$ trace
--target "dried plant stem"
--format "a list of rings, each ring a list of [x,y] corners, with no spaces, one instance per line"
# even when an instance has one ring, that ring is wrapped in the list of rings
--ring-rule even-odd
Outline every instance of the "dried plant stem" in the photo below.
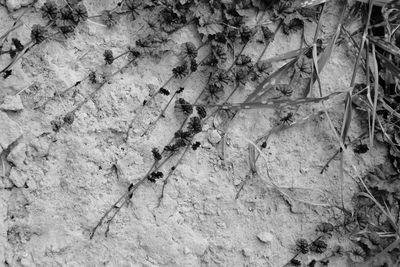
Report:
[[[136,60],[137,59],[132,59],[126,64],[110,75],[110,77],[103,82],[82,101],[70,112],[74,113],[77,111],[85,104],[91,99],[92,99],[95,94],[107,83],[117,74]]]

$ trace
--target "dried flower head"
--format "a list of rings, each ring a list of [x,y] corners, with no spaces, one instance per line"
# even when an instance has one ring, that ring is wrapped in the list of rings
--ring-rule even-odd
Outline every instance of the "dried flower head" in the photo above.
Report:
[[[301,261],[300,261],[296,259],[292,259],[290,262],[291,265],[294,266],[301,266]]]
[[[275,86],[275,90],[276,90],[282,94],[283,96],[287,96],[287,97],[292,95],[293,91],[293,90],[291,86],[292,85],[286,84],[279,84]]]
[[[251,80],[253,81],[257,81],[268,76],[269,74],[270,68],[271,70],[272,64],[269,62],[263,61],[259,61],[255,66],[251,72],[250,74],[251,76]]]
[[[104,10],[101,15],[101,19],[107,27],[111,28],[111,27],[115,26],[118,22],[118,15],[115,13],[109,10]]]
[[[62,127],[64,123],[63,118],[59,116],[57,117],[53,120],[50,122],[53,130],[54,132],[58,132]]]
[[[153,172],[147,177],[150,182],[155,183],[157,179],[159,179],[163,178],[164,174],[162,172],[158,171],[159,172]]]
[[[221,64],[225,63],[227,59],[227,55],[226,50],[222,45],[213,45],[212,48],[211,48],[214,55],[220,64]]]
[[[196,107],[197,113],[201,119],[202,119],[206,118],[207,114],[206,109],[202,106],[198,106]]]
[[[195,59],[191,59],[190,62],[190,71],[193,72],[197,71],[198,67],[198,64]]]
[[[152,151],[153,157],[155,160],[156,161],[160,161],[162,159],[162,155],[161,154],[157,148],[153,148]]]
[[[46,18],[50,20],[53,20],[57,18],[58,14],[59,11],[57,6],[54,1],[50,0],[47,0],[41,8],[42,16],[44,18]]]
[[[191,141],[190,138],[191,140],[191,132],[180,130],[178,130],[178,131],[174,133],[174,138],[179,139],[181,139],[185,144]]]
[[[268,28],[270,27],[265,26],[261,26],[261,30],[262,30],[263,37],[265,44],[267,44],[271,43],[274,39],[274,33]]]
[[[217,43],[221,44],[225,44],[227,43],[227,39],[224,33],[220,32],[216,33],[213,37],[213,41],[215,41]]]
[[[316,231],[319,232],[327,234],[332,232],[334,230],[334,226],[330,223],[326,222],[323,222],[321,223],[317,226]]]
[[[307,254],[309,251],[309,245],[307,240],[302,238],[297,240],[296,241],[296,251],[299,252],[303,254]]]
[[[280,119],[280,121],[283,123],[281,124],[285,124],[290,125],[293,121],[293,114],[294,113],[290,112],[289,113]]]
[[[252,62],[252,60],[249,56],[245,55],[240,55],[237,59],[235,63],[236,65],[237,66],[244,69],[247,73],[249,73],[253,70],[254,66]]]
[[[131,18],[133,20],[137,17],[135,16],[140,14],[136,11],[140,8],[141,2],[142,1],[132,0],[126,0],[124,1],[126,10],[128,11]]]
[[[22,43],[16,38],[12,38],[12,42],[16,50],[20,52],[21,51],[24,49],[24,45],[22,45]]]
[[[195,116],[196,117],[191,117],[189,122],[188,125],[188,129],[192,134],[196,134],[202,131],[202,127],[201,120],[199,117]]]
[[[206,66],[215,67],[217,66],[219,62],[217,57],[212,53],[203,61],[202,65]]]
[[[254,35],[255,31],[249,27],[247,26],[241,26],[239,32],[242,43],[247,43],[251,40]]]
[[[88,13],[85,5],[81,3],[74,5],[72,16],[75,23],[78,23],[82,21],[86,21],[88,18]]]
[[[170,93],[167,89],[163,88],[160,88],[159,91],[161,94],[168,96]]]
[[[64,123],[70,125],[72,125],[74,121],[75,117],[75,116],[74,112],[68,112],[63,118]]]
[[[95,73],[95,71],[91,71],[89,74],[89,81],[93,84],[97,83],[96,71]]]
[[[185,57],[186,56],[191,59],[195,59],[197,57],[198,53],[196,46],[191,42],[186,42],[181,45],[182,53]]]
[[[354,247],[351,252],[350,257],[354,262],[363,262],[366,256],[366,254],[364,250],[360,247]]]
[[[74,20],[73,15],[73,11],[69,5],[65,5],[64,7],[60,9],[60,19],[66,21],[70,21],[72,22]]]
[[[74,33],[75,27],[72,25],[61,25],[63,26],[59,26],[59,29],[61,33],[62,33],[65,38],[69,38]]]
[[[320,254],[320,253],[324,253],[325,252],[327,248],[327,244],[322,240],[317,240],[313,242],[310,246],[310,251]]]
[[[32,26],[31,37],[32,40],[34,44],[38,44],[42,42],[46,39],[45,34],[46,36],[47,30],[43,26],[36,24]]]
[[[223,70],[217,70],[217,71],[213,73],[212,78],[211,76],[210,84],[214,84],[220,87],[224,87],[222,86],[227,85],[232,81],[231,73]]]
[[[237,67],[233,70],[234,74],[234,79],[237,85],[238,84],[245,85],[247,81],[248,75],[249,74],[246,69],[241,68],[237,68]]]
[[[179,94],[183,92],[185,88],[184,87],[180,87],[176,93],[177,94]]]
[[[236,41],[240,34],[239,35],[239,30],[235,28],[227,28],[226,31],[226,36],[233,44]]]
[[[189,74],[188,65],[186,61],[183,64],[174,68],[173,69],[172,71],[175,78],[182,78]]]
[[[193,106],[188,102],[184,99],[183,98],[179,98],[176,103],[176,108],[181,111],[187,116],[188,116],[193,113]]]
[[[295,73],[297,73],[303,78],[309,78],[311,77],[312,69],[311,60],[309,59],[305,56],[300,56],[296,62],[295,66],[294,67]]]
[[[287,35],[288,35],[291,33],[296,32],[304,28],[304,24],[303,20],[302,20],[298,18],[295,18],[291,20],[286,24],[283,24],[282,27],[282,32]]]
[[[114,59],[113,52],[110,50],[105,50],[104,54],[103,52],[104,59],[106,63],[107,64],[111,65],[114,61]]]
[[[197,150],[197,147],[198,149],[201,145],[202,144],[198,141],[196,141],[193,145],[192,143],[192,148],[193,150]]]

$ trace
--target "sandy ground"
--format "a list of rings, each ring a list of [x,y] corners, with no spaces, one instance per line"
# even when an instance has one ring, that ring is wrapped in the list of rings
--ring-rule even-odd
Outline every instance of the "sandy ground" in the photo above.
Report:
[[[342,214],[338,209],[303,204],[292,199],[284,199],[272,186],[266,174],[267,165],[271,176],[279,187],[292,189],[287,192],[295,198],[315,203],[340,203],[339,161],[334,160],[326,173],[319,175],[321,168],[338,147],[325,116],[314,118],[301,125],[272,136],[265,151],[268,163],[261,158],[258,162],[259,175],[247,183],[238,200],[234,199],[239,185],[249,171],[247,139],[254,140],[267,133],[279,120],[276,111],[268,109],[242,111],[232,122],[226,135],[225,161],[221,160],[221,144],[212,144],[208,141],[213,127],[211,120],[196,137],[202,144],[201,148],[186,155],[167,186],[161,206],[156,208],[163,182],[152,183],[147,182],[135,193],[129,206],[123,208],[112,224],[107,238],[102,227],[91,241],[89,235],[91,229],[107,209],[125,192],[127,185],[144,175],[152,163],[151,148],[165,146],[179,126],[173,107],[167,110],[166,117],[156,125],[148,136],[139,137],[145,126],[154,119],[168,100],[161,96],[142,114],[134,114],[146,98],[170,76],[171,70],[178,62],[176,55],[170,53],[159,61],[144,59],[118,74],[78,112],[74,124],[56,133],[52,133],[50,121],[59,115],[63,115],[95,88],[86,81],[65,98],[50,102],[43,111],[32,108],[57,92],[63,90],[82,78],[91,70],[114,71],[128,60],[123,59],[110,66],[104,66],[102,54],[106,48],[117,54],[124,51],[129,44],[133,44],[143,21],[132,22],[122,17],[118,25],[111,30],[91,23],[81,24],[72,38],[50,40],[32,49],[13,69],[13,75],[6,79],[0,78],[0,104],[9,96],[26,89],[20,94],[24,109],[18,112],[0,111],[3,122],[13,129],[15,140],[1,155],[0,173],[6,174],[0,180],[0,265],[9,266],[283,266],[293,255],[293,246],[297,238],[316,238],[315,227],[321,221],[340,222]],[[345,89],[349,86],[354,59],[344,46],[338,46],[322,74],[324,94]],[[386,148],[378,146],[361,156],[348,149],[345,153],[345,170],[354,177],[362,176],[366,171],[385,160]],[[279,33],[264,57],[269,58],[300,47],[300,34],[285,36]],[[185,83],[184,98],[192,102],[205,84],[208,74],[199,72]],[[33,9],[22,18],[26,25],[11,34],[24,42],[29,40],[29,27],[36,23],[45,24],[37,10]],[[326,39],[330,37],[336,24],[338,11],[334,3],[328,5],[321,34]],[[335,126],[340,128],[343,108],[343,97],[327,102]],[[8,29],[21,10],[10,14],[5,6],[0,6],[0,36]],[[199,42],[199,38],[189,26],[172,35],[172,39],[178,44],[189,40]],[[116,1],[85,1],[90,15],[115,6]],[[350,198],[357,188],[353,179],[346,174],[344,182],[345,206],[351,207]],[[296,120],[322,109],[319,104],[301,107],[295,115]],[[356,114],[349,136],[354,139],[363,131]],[[262,50],[261,44],[253,44],[243,52],[256,59]],[[234,98],[234,102],[243,100],[254,88],[255,84],[248,84]],[[124,133],[131,119],[137,115],[128,143],[123,142]],[[329,245],[349,245],[343,236],[335,234]],[[312,40],[315,24],[308,23],[305,31],[308,42]],[[0,67],[5,66],[11,59],[6,55],[0,57]],[[345,266],[344,261],[333,261],[331,266]],[[119,175],[112,171],[113,164],[118,165]],[[175,81],[169,88],[176,88],[182,84]],[[309,254],[308,261],[319,256]],[[34,7],[39,8],[43,0]]]

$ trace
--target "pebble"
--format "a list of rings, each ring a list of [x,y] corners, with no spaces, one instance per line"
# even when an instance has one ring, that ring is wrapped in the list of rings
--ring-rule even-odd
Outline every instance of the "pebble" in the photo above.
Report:
[[[20,95],[8,95],[4,98],[4,102],[0,105],[0,109],[6,111],[20,111],[24,109]]]
[[[28,179],[28,178],[27,174],[21,171],[16,169],[17,168],[12,168],[10,173],[9,178],[15,186],[20,188],[23,187]]]
[[[6,0],[6,4],[8,9],[10,12],[18,9],[22,7],[22,6],[26,6],[34,2],[34,0]]]
[[[14,142],[19,138],[22,136],[22,130],[20,126],[15,122],[9,118],[7,114],[1,111],[0,112],[0,154],[6,149]]]
[[[211,130],[209,133],[208,139],[210,143],[215,145],[216,144],[220,142],[221,140],[221,136],[218,132],[217,130]]]
[[[17,167],[22,170],[24,166],[24,162],[26,158],[26,146],[24,143],[20,143],[14,147],[9,154],[7,158],[8,161],[12,163]]]
[[[267,244],[271,244],[271,241],[272,243],[274,237],[273,236],[271,233],[267,232],[262,232],[258,234],[257,237],[260,241]]]

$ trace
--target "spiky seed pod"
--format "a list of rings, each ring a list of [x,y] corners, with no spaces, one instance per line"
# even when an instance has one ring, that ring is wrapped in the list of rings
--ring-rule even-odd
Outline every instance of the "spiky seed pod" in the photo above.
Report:
[[[181,98],[180,98],[177,100],[176,107],[179,111],[180,110],[187,116],[191,115],[193,112],[193,106],[188,102],[185,99]]]
[[[247,77],[248,73],[246,70],[239,68],[235,68],[234,73],[234,78],[236,83],[239,84],[245,85],[247,81]]]
[[[275,86],[275,90],[279,92],[284,96],[291,96],[293,92],[293,91],[290,85],[288,84],[279,84]]]
[[[196,107],[197,113],[201,119],[202,119],[206,118],[207,114],[206,109],[202,106],[198,106]]]
[[[73,21],[73,11],[70,7],[70,6],[67,5],[65,6],[64,7],[60,9],[60,19],[66,21]]]
[[[202,127],[201,120],[199,117],[195,116],[196,117],[191,117],[189,122],[188,124],[188,128],[191,133],[194,134],[200,133],[202,131]]]
[[[296,241],[296,251],[299,252],[303,254],[307,254],[309,251],[309,245],[307,240],[302,238],[297,240]]]
[[[229,40],[233,43],[236,41],[239,36],[239,30],[234,28],[228,28],[226,31],[226,35]]]
[[[219,62],[217,57],[212,53],[213,54],[210,54],[202,64],[204,66],[216,67],[217,66]]]
[[[225,44],[227,43],[227,39],[225,35],[221,32],[217,33],[216,33],[213,39],[216,42],[221,44]]]
[[[310,246],[310,251],[320,254],[320,253],[324,253],[325,252],[327,248],[327,244],[322,240],[317,240],[313,242]]]
[[[114,61],[114,59],[113,52],[110,50],[105,50],[104,54],[103,52],[104,59],[106,63],[107,64],[111,65]]]
[[[88,13],[85,5],[81,3],[78,4],[74,6],[72,15],[75,23],[78,23],[82,21],[86,21],[88,18]]]
[[[181,139],[186,142],[187,141],[190,139],[191,135],[191,133],[187,131],[179,130],[178,131],[174,133],[174,137],[177,139]]]
[[[181,45],[182,53],[185,57],[186,56],[191,59],[195,59],[197,57],[198,53],[196,46],[191,42],[186,42]]]
[[[129,15],[130,15],[132,20],[134,20],[136,17],[136,15],[139,15],[137,11],[139,9],[140,5],[140,1],[134,0],[125,0],[125,7],[128,12],[129,10]]]
[[[74,112],[68,112],[63,118],[64,123],[70,125],[72,125],[74,121],[75,117],[75,116]]]
[[[254,35],[254,30],[247,26],[241,26],[240,29],[239,34],[240,32],[240,36],[242,43],[247,43],[251,40]]]
[[[227,58],[227,55],[225,50],[223,46],[219,45],[213,45],[212,50],[213,53],[218,60],[218,62],[222,64],[226,62]]]
[[[162,156],[158,149],[159,148],[153,148],[152,150],[152,154],[155,161],[160,161],[162,158]]]
[[[170,93],[167,89],[163,88],[160,88],[159,92],[164,95],[168,96]]]
[[[104,10],[101,15],[101,19],[107,27],[111,28],[111,27],[115,26],[118,22],[118,15],[109,10]]]
[[[290,112],[289,113],[280,119],[280,122],[281,120],[282,124],[286,124],[291,125],[289,124],[293,122],[293,114],[294,113]]]
[[[247,73],[249,73],[253,70],[254,66],[252,62],[252,60],[249,56],[245,55],[240,55],[237,59],[235,63],[236,65],[237,66],[246,70]]]
[[[195,59],[191,59],[190,62],[190,71],[193,72],[197,71],[198,67],[198,65]]]
[[[299,74],[301,78],[309,78],[311,77],[312,69],[311,60],[304,56],[300,56],[296,62],[295,66],[294,67],[295,72]]]
[[[65,38],[69,38],[74,33],[75,27],[72,25],[63,25],[59,27],[60,32],[62,33]]]
[[[316,231],[319,232],[327,234],[332,232],[334,230],[334,226],[330,223],[326,222],[323,222],[321,223],[317,226]]]
[[[46,39],[45,34],[46,36],[47,30],[43,26],[36,24],[32,26],[31,37],[33,43],[38,44],[42,42]]]
[[[162,172],[158,171],[159,172],[153,172],[147,177],[150,182],[155,183],[157,179],[161,179],[164,175]]]
[[[269,62],[264,61],[260,61],[255,65],[255,69],[254,67],[252,72],[251,70],[250,76],[251,74],[251,80],[254,81],[258,81],[259,79],[267,77],[269,75],[269,71],[273,65]]]
[[[184,62],[183,64],[174,68],[173,67],[172,73],[173,71],[174,78],[180,78],[180,79],[188,75],[189,71],[187,62]]]
[[[91,71],[89,74],[89,81],[93,84],[97,83],[97,78],[96,73],[95,71]]]
[[[197,147],[198,149],[201,145],[202,144],[198,141],[196,141],[193,145],[192,143],[192,148],[193,150],[197,150]]]
[[[24,49],[24,45],[22,45],[22,43],[16,38],[12,38],[12,42],[16,49],[16,50],[20,52],[21,51]]]
[[[50,0],[47,0],[41,8],[42,17],[51,20],[53,20],[57,18],[58,14],[59,11],[57,6],[54,1]]]
[[[271,43],[274,39],[274,32],[273,32],[268,28],[270,27],[265,26],[261,26],[261,28],[263,36],[264,42],[267,44]]]
[[[366,254],[364,250],[360,247],[354,247],[351,252],[350,257],[354,262],[363,262],[366,256]]]
[[[225,85],[229,84],[231,82],[232,78],[230,75],[232,73],[222,70],[217,70],[217,71],[213,73],[210,83],[213,84],[218,85],[216,86],[222,87]]]
[[[294,266],[301,266],[301,261],[300,261],[296,259],[292,259],[290,262],[291,265]]]
[[[55,119],[51,121],[51,125],[54,132],[58,132],[62,127],[64,123],[63,118],[61,117],[56,117]]]

